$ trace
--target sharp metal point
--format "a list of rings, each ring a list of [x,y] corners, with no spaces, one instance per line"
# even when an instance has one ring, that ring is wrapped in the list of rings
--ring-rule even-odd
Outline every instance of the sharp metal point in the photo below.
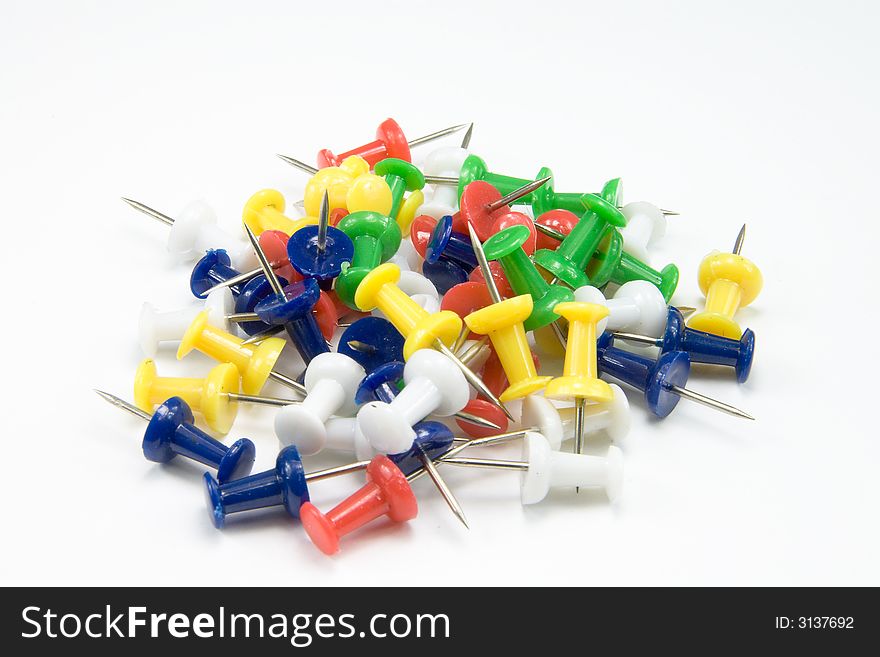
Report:
[[[663,341],[662,339],[652,337],[639,334],[617,331],[612,331],[613,338],[654,346],[658,346],[662,345]]]
[[[469,423],[477,425],[486,428],[500,430],[501,428],[499,425],[491,421],[476,415],[463,411],[458,411],[460,412],[453,414],[458,418]]]
[[[574,429],[575,439],[574,453],[579,455],[583,453],[583,446],[585,431],[585,415],[586,399],[578,396],[575,400],[575,425]],[[579,486],[575,486],[577,495],[579,492]]]
[[[667,216],[680,216],[680,213],[676,211],[671,211],[664,209],[660,209],[661,213]]]
[[[113,405],[134,415],[146,421],[150,421],[152,416],[136,406],[116,396],[101,390],[95,389],[93,390],[106,401]]]
[[[466,128],[469,124],[459,124],[415,139],[408,142],[409,147],[413,147],[440,138]]]
[[[250,271],[241,273],[231,278],[221,282],[208,289],[204,294],[206,296],[219,289],[227,287],[231,287],[240,283],[248,281],[262,273],[261,267]]]
[[[119,198],[135,209],[162,222],[169,226],[173,225],[175,221],[174,219],[156,210],[137,201],[123,197]]]
[[[283,407],[289,405],[302,403],[300,401],[283,399],[282,398],[250,395],[229,392],[231,393],[223,393],[230,399],[237,402],[241,402]]]
[[[283,297],[284,293],[279,280],[261,247],[258,240],[250,227],[244,224],[244,228],[249,240],[261,266],[263,273],[269,282],[276,295]]]
[[[536,190],[552,179],[552,175],[533,181],[503,196],[499,199],[487,205],[485,210],[492,212],[506,205],[509,205]]]
[[[242,313],[233,313],[225,315],[224,319],[235,323],[239,323],[255,321],[261,321],[259,317],[256,313],[248,312],[244,312]]]
[[[683,387],[667,384],[667,388],[672,392],[680,396],[731,415],[745,419],[752,420],[756,419],[749,414],[728,404],[719,401]]]
[[[742,250],[746,231],[746,224],[743,224],[737,236],[733,251],[733,254],[740,255]]]
[[[243,340],[242,345],[246,346],[258,343],[270,337],[272,337],[281,333],[285,330],[283,326],[272,326]]]
[[[468,530],[469,526],[462,508],[456,498],[438,472],[434,464],[428,456],[422,451],[419,455],[419,459],[428,475],[452,512]]]
[[[453,361],[458,367],[470,385],[476,390],[484,395],[489,401],[500,409],[512,421],[516,421],[507,408],[476,374],[472,371],[438,338],[434,343],[434,347]]]
[[[364,342],[356,340],[350,340],[345,343],[353,350],[363,353],[372,354],[377,353],[378,349],[374,346]]]
[[[311,175],[315,175],[318,171],[318,169],[294,158],[281,154],[276,154],[278,158],[291,165]]]
[[[469,146],[473,132],[474,124],[475,123],[471,122],[462,140],[460,148],[467,149]]]
[[[558,241],[563,241],[566,236],[562,233],[551,228],[538,223],[534,223],[535,227],[537,231],[554,239]]]
[[[488,290],[493,304],[501,303],[502,299],[493,276],[481,242],[470,222],[467,225],[470,236],[472,249],[477,258],[480,269],[484,279],[485,284]]]
[[[325,189],[320,207],[317,240],[317,248],[320,253],[324,253],[326,247],[328,227],[329,227],[329,215],[330,211],[329,206],[329,198],[328,191]]]
[[[470,330],[466,323],[462,322],[462,327],[459,334],[453,344],[451,349],[457,356],[459,352],[466,339],[470,332]]]
[[[296,391],[304,397],[307,396],[308,392],[304,385],[299,383],[293,379],[277,372],[271,371],[269,375],[272,379]]]

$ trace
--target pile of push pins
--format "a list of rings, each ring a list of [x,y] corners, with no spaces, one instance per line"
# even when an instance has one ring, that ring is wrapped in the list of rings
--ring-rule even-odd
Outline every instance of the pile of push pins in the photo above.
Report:
[[[540,503],[552,488],[601,487],[613,501],[622,486],[622,452],[614,443],[603,457],[583,453],[584,440],[598,433],[618,444],[629,430],[629,403],[617,381],[642,394],[651,413],[665,418],[683,397],[749,420],[748,414],[686,388],[692,361],[730,367],[741,384],[748,379],[754,351],[754,333],[737,325],[735,312],[753,301],[763,287],[759,268],[741,255],[744,226],[731,253],[711,252],[700,264],[697,281],[707,300],[703,312],[668,305],[680,275],[673,263],[658,270],[648,263],[650,247],[664,234],[668,212],[644,202],[622,204],[620,179],[609,180],[598,193],[555,192],[551,170],[543,167],[533,181],[494,173],[468,148],[473,126],[456,126],[410,142],[391,118],[379,126],[374,141],[339,155],[323,149],[314,168],[287,156],[281,158],[312,176],[304,187],[303,217],[289,218],[282,193],[269,189],[257,192],[245,203],[241,235],[221,231],[210,208],[197,201],[173,219],[129,198],[126,203],[168,225],[168,249],[194,261],[189,285],[199,304],[163,313],[146,303],[140,318],[140,341],[146,358],[135,371],[133,404],[103,391],[100,396],[148,422],[142,443],[145,458],[162,464],[180,455],[210,467],[204,478],[211,521],[220,529],[229,514],[275,506],[299,520],[312,542],[328,555],[337,551],[341,537],[384,515],[398,523],[416,518],[418,507],[411,483],[427,474],[465,527],[464,513],[438,470],[452,466],[520,471],[522,504]],[[273,427],[281,446],[274,469],[251,475],[256,446],[246,437],[227,444],[216,439],[232,431],[240,402],[278,406]],[[152,358],[163,341],[177,341],[179,360],[195,349],[220,363],[198,379],[161,377]],[[323,512],[310,502],[309,486],[323,479],[363,471],[367,482],[333,508]],[[467,128],[462,146],[442,148],[427,155],[422,171],[411,162],[410,148]],[[514,441],[522,443],[521,460],[475,458],[464,450]],[[327,449],[341,453],[341,466],[307,473],[302,459]],[[276,360],[290,344],[307,365],[301,374],[276,372]],[[537,354],[564,358],[561,377],[542,375]],[[290,389],[293,400],[260,395],[270,378]]]

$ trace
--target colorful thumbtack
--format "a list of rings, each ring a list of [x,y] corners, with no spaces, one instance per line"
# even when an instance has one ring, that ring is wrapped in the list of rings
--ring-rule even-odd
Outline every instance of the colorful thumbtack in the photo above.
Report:
[[[459,231],[465,231],[467,224],[471,224],[482,241],[501,230],[510,225],[523,225],[530,229],[530,238],[526,248],[527,252],[532,253],[536,240],[536,230],[531,219],[521,213],[511,211],[510,204],[532,192],[536,188],[545,183],[547,179],[535,180],[504,195],[491,185],[484,182],[476,182],[466,187],[460,201],[460,210],[458,214]]]
[[[737,310],[750,304],[759,294],[763,285],[762,273],[754,263],[740,255],[747,227],[743,225],[739,233],[732,253],[713,252],[704,258],[699,269],[698,278],[701,291],[706,295],[706,305],[705,310],[690,317],[687,324],[694,329],[738,340],[742,334],[742,330],[733,318]]]
[[[374,167],[375,174],[383,177],[391,190],[392,196],[392,205],[389,215],[396,220],[403,230],[409,227],[412,216],[407,217],[404,227],[398,219],[404,200],[405,193],[419,191],[425,187],[425,178],[421,171],[407,160],[392,158],[381,159]],[[417,205],[421,205],[420,199]]]
[[[754,420],[755,418],[741,410],[686,388],[690,367],[690,360],[685,352],[665,352],[656,360],[626,351],[614,346],[614,337],[606,331],[599,339],[597,344],[599,369],[601,373],[619,380],[643,392],[649,409],[654,414],[661,418],[669,415],[676,406],[680,398],[684,397],[723,412],[745,419]]]
[[[167,341],[177,341],[198,313],[203,310],[208,313],[208,322],[229,332],[230,328],[227,316],[233,312],[234,302],[232,292],[228,289],[218,289],[207,296],[203,305],[190,306],[171,311],[158,311],[149,301],[143,304],[139,318],[139,343],[145,356],[152,358],[156,355],[159,343]]]
[[[281,408],[275,418],[275,432],[282,445],[295,444],[303,455],[311,455],[317,453],[323,449],[326,438],[325,422],[333,415],[350,416],[354,414],[356,407],[354,398],[359,384],[366,372],[356,361],[341,353],[324,353],[315,357],[307,367],[304,380],[306,395],[303,402]],[[395,451],[404,451],[407,447]]]
[[[178,454],[218,470],[218,481],[225,482],[245,476],[251,471],[255,458],[255,445],[246,438],[235,441],[231,446],[227,447],[195,426],[193,414],[186,402],[178,397],[170,397],[156,409],[152,415],[118,397],[102,391],[94,391],[109,403],[149,422],[142,443],[143,454],[148,460],[159,463],[168,463]]]
[[[315,223],[317,214],[298,219],[291,219],[284,214],[285,208],[285,199],[281,192],[273,189],[263,189],[251,196],[244,206],[242,218],[243,222],[254,234],[259,235],[268,230],[279,231],[290,236],[302,228]]]
[[[343,269],[335,283],[335,290],[340,299],[351,308],[358,309],[354,301],[355,292],[363,279],[367,274],[396,253],[401,242],[401,232],[396,222],[389,216],[375,212],[360,211],[350,213],[339,222],[338,229],[348,236],[353,243],[353,253],[350,266]]]
[[[667,223],[666,217],[662,211],[651,203],[643,202],[632,202],[625,205],[621,208],[622,214],[626,217],[627,223],[620,231],[623,242],[623,250],[638,259],[647,263],[650,259],[648,247],[663,237],[666,231]]]
[[[600,320],[597,330],[599,334],[607,330],[615,331],[624,330],[647,335],[660,335],[665,327],[668,305],[657,287],[646,281],[631,281],[621,286],[612,298],[606,299],[602,292],[592,286],[584,286],[574,290],[575,301],[606,306],[609,312],[608,317]]]
[[[329,225],[329,201],[326,191],[319,213],[319,221],[317,225],[306,226],[292,234],[287,245],[288,258],[292,266],[305,277],[317,279],[328,290],[332,284],[332,280],[338,276],[344,267],[351,263],[354,252],[354,246],[349,236],[339,229]]]
[[[462,164],[469,154],[464,148],[452,147],[437,149],[426,157],[423,167],[426,176],[441,176],[456,179],[456,184],[437,184],[429,201],[423,203],[417,211],[418,215],[427,215],[437,219],[447,215],[452,215],[456,212],[458,205],[457,179],[461,169]]]
[[[341,161],[350,156],[355,155],[363,157],[371,167],[381,160],[388,158],[396,158],[409,162],[411,161],[410,147],[434,140],[468,127],[468,124],[457,125],[427,135],[408,142],[402,130],[397,122],[389,118],[382,122],[376,130],[376,140],[336,156],[329,149],[323,149],[318,153],[317,162],[319,168],[330,166],[338,166]]]
[[[203,201],[192,202],[174,219],[139,202],[125,198],[121,199],[135,209],[169,226],[168,251],[181,257],[195,260],[199,258],[209,249],[223,249],[228,253],[236,268],[250,268],[256,263],[246,243],[220,229],[217,225],[217,219],[213,210]]]

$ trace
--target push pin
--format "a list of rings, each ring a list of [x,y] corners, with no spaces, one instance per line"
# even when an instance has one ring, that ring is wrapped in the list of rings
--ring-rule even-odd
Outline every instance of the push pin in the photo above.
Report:
[[[587,266],[587,275],[594,286],[601,287],[610,281],[620,285],[635,280],[645,280],[655,285],[663,293],[664,299],[668,302],[677,287],[679,276],[679,269],[672,263],[658,271],[614,245],[615,241],[622,242],[619,233],[612,231],[604,241],[607,246],[603,249],[602,244]],[[617,216],[622,217],[621,212],[600,197],[588,194],[584,196],[584,201],[588,208],[594,215],[599,216],[609,223],[613,223],[612,217]]]
[[[281,192],[273,189],[263,189],[251,196],[245,205],[242,217],[243,222],[254,234],[259,235],[266,231],[271,230],[279,231],[290,236],[302,228],[317,222],[312,217],[317,216],[317,213],[295,220],[285,215],[285,200]]]
[[[618,234],[613,231],[613,227],[622,227],[626,225],[625,217],[616,208],[613,202],[616,191],[616,179],[605,184],[601,198],[586,194],[580,197],[582,207],[586,207],[588,199],[598,211],[588,212],[581,221],[576,224],[572,230],[555,250],[540,250],[535,252],[534,261],[537,265],[572,288],[577,288],[591,283],[585,272],[588,264],[605,236],[610,235],[609,256],[605,270],[596,273],[609,279],[613,268],[610,257],[620,252],[621,240]]]
[[[339,551],[339,541],[341,537],[385,515],[395,522],[404,522],[415,518],[418,512],[418,504],[406,476],[387,456],[379,455],[374,458],[367,467],[367,483],[355,493],[332,509],[325,515],[309,502],[305,502],[300,509],[300,519],[309,538],[321,551],[329,555]]]
[[[262,275],[262,268],[258,267],[242,273],[232,267],[228,256],[221,250],[209,250],[195,266],[190,281],[190,289],[197,298],[203,298],[215,290],[226,287],[231,288],[236,296],[240,294],[244,284]],[[292,283],[303,279],[290,264],[287,253],[288,236],[278,231],[265,231],[258,238],[262,248],[277,275]]]
[[[350,308],[358,310],[354,300],[355,292],[363,279],[368,273],[390,258],[396,253],[401,242],[401,233],[397,223],[389,216],[375,212],[360,211],[350,213],[340,221],[338,227],[353,243],[354,247],[350,266],[343,269],[335,283],[336,295]]]
[[[755,418],[741,410],[686,388],[690,367],[690,360],[685,352],[668,352],[661,354],[657,360],[623,350],[613,345],[614,337],[606,331],[599,339],[597,345],[599,370],[604,374],[619,380],[643,392],[650,411],[661,418],[669,415],[682,397],[738,417],[751,420]]]
[[[641,261],[648,262],[650,257],[647,248],[666,234],[667,220],[662,211],[651,203],[643,202],[631,202],[621,208],[622,214],[626,217],[627,223],[620,231],[623,242],[623,250]]]
[[[484,182],[476,182],[465,188],[460,201],[460,210],[457,216],[460,231],[466,230],[466,225],[471,224],[482,241],[510,225],[520,224],[529,228],[531,236],[526,251],[533,252],[536,241],[536,231],[530,218],[520,213],[511,211],[510,204],[529,194],[548,181],[545,178],[530,182],[503,195],[493,186]]]
[[[203,311],[196,316],[183,336],[177,352],[177,358],[181,359],[195,349],[222,363],[232,362],[237,368],[242,378],[242,390],[244,394],[254,395],[259,393],[266,381],[270,378],[305,395],[305,388],[293,379],[272,370],[285,344],[283,339],[270,337],[253,346],[243,345],[243,340],[208,323],[208,313]]]
[[[415,220],[411,226],[410,233],[411,241],[421,257],[428,263],[432,264],[442,259],[451,260],[469,273],[478,266],[470,240],[467,235],[453,231],[453,223],[452,216],[446,215],[437,220],[427,215],[422,215]]]
[[[514,292],[518,295],[531,295],[533,306],[531,314],[524,322],[524,330],[531,331],[553,324],[560,316],[553,310],[559,303],[572,301],[574,292],[563,286],[548,283],[539,272],[521,247],[529,237],[528,230],[520,226],[512,226],[501,231],[483,243],[483,248],[488,259],[499,261]]]
[[[357,415],[361,430],[374,449],[381,453],[396,453],[405,451],[412,445],[415,435],[412,426],[432,414],[442,417],[450,416],[461,410],[468,402],[468,388],[461,372],[447,358],[430,349],[421,349],[410,356],[404,369],[404,389],[390,402],[368,402],[361,407]]]
[[[425,160],[423,166],[426,176],[436,176],[449,177],[455,179],[455,184],[437,184],[430,201],[424,203],[416,212],[420,215],[427,215],[439,220],[443,216],[452,215],[456,212],[458,205],[457,179],[463,163],[469,152],[463,147],[448,147],[436,150],[429,154]]]
[[[385,263],[374,270],[363,279],[355,294],[355,303],[363,312],[378,308],[405,338],[403,358],[407,359],[419,349],[435,348],[455,363],[469,384],[504,411],[509,418],[513,419],[505,407],[471,370],[458,359],[448,347],[457,339],[462,327],[462,319],[450,311],[426,312],[396,284],[400,277],[400,270],[396,265]]]
[[[307,395],[301,403],[284,407],[276,414],[274,426],[276,434],[282,445],[295,444],[303,455],[315,454],[322,450],[326,441],[326,431],[325,424],[332,415],[352,416],[356,412],[355,395],[359,384],[365,375],[364,369],[355,361],[344,354],[326,353],[316,356],[309,364],[305,373],[304,383]]]
[[[604,457],[554,451],[545,437],[535,432],[527,432],[523,447],[522,461],[454,457],[440,459],[438,463],[489,469],[518,470],[522,472],[521,487],[521,503],[526,506],[544,500],[551,489],[566,487],[603,489],[612,504],[619,498],[623,483],[623,454],[619,448],[612,445]]]
[[[377,129],[375,141],[363,145],[339,155],[335,155],[327,149],[323,149],[318,153],[317,162],[319,168],[330,166],[336,166],[347,157],[354,155],[358,155],[364,158],[371,167],[381,160],[388,158],[397,158],[411,163],[410,148],[445,136],[466,128],[469,124],[463,124],[450,127],[410,141],[407,140],[402,130],[397,122],[389,118],[382,122]]]
[[[231,330],[227,316],[234,310],[234,300],[231,291],[227,289],[219,289],[207,296],[202,308],[198,306],[191,306],[172,311],[159,312],[149,301],[143,304],[139,319],[139,343],[145,356],[151,358],[155,356],[161,342],[178,340],[198,313],[202,310],[207,311],[209,323],[226,331]]]
[[[217,219],[213,210],[202,201],[191,202],[175,219],[159,212],[139,202],[123,197],[122,200],[135,209],[164,223],[171,228],[167,245],[168,251],[181,257],[195,260],[199,258],[209,249],[222,249],[226,251],[237,268],[251,268],[254,263],[254,258],[246,243],[217,227]]]
[[[337,351],[351,358],[361,365],[368,374],[385,364],[390,362],[403,360],[403,350],[404,340],[398,330],[387,320],[383,318],[368,316],[353,322],[341,335],[338,344]]]
[[[732,253],[713,252],[704,258],[700,266],[698,276],[700,288],[706,298],[705,310],[690,317],[687,324],[693,329],[738,340],[742,335],[742,330],[733,318],[737,310],[750,304],[759,294],[763,285],[762,273],[753,262],[741,256],[746,227],[744,223],[739,233]]]
[[[372,402],[380,402],[384,404],[390,404],[400,393],[405,381],[405,364],[401,361],[390,361],[368,373],[360,383],[355,396],[355,403],[359,406]],[[500,430],[501,426],[495,423],[489,422],[481,417],[460,410],[451,414],[451,415],[461,420],[489,430]]]
[[[564,399],[575,398],[575,453],[581,454],[586,431],[585,420],[586,403],[607,403],[612,401],[614,394],[608,383],[598,378],[596,345],[597,335],[597,322],[608,315],[608,309],[601,305],[576,302],[557,304],[555,311],[569,321],[569,325],[563,370],[563,375],[552,380],[547,386],[545,394],[549,399]]]
[[[325,191],[319,214],[318,225],[306,226],[292,234],[287,245],[288,258],[292,266],[304,277],[317,279],[325,289],[329,289],[333,281],[352,260],[354,252],[352,240],[341,230],[329,225],[329,199]]]
[[[177,456],[181,455],[215,469],[220,483],[249,475],[255,459],[255,445],[247,438],[237,440],[229,448],[195,426],[193,414],[186,402],[178,397],[172,397],[160,405],[152,415],[118,397],[95,389],[97,394],[110,403],[148,422],[142,444],[143,453],[148,460],[159,463],[167,463]]]
[[[253,310],[266,324],[283,326],[306,365],[317,355],[328,352],[329,348],[312,310],[320,297],[320,289],[315,279],[309,278],[294,284],[283,287],[271,267],[256,238],[246,225],[245,230],[257,256],[266,278],[275,293],[266,297],[254,306]]]
[[[533,310],[532,296],[526,294],[503,300],[496,287],[488,267],[488,260],[479,239],[471,225],[469,225],[471,243],[484,277],[492,304],[465,316],[465,322],[472,331],[480,335],[488,335],[507,377],[509,385],[499,398],[504,401],[522,398],[544,388],[552,378],[548,376],[538,376],[534,363],[523,324],[530,316]]]
[[[631,281],[621,286],[612,298],[606,299],[602,292],[592,286],[585,286],[577,288],[574,293],[575,301],[606,306],[609,312],[608,317],[600,320],[597,330],[598,335],[607,330],[615,331],[624,330],[649,335],[660,335],[666,325],[668,305],[657,287],[646,281]]]
[[[728,338],[686,327],[684,317],[680,309],[669,307],[667,315],[667,321],[664,330],[653,332],[645,331],[648,335],[616,331],[613,334],[615,338],[660,347],[662,353],[679,351],[687,353],[691,362],[721,365],[733,367],[739,383],[743,383],[748,379],[754,354],[755,336],[751,329],[746,329],[739,340]],[[662,335],[659,338],[651,335]]]
[[[563,441],[572,438],[576,435],[576,407],[557,408],[542,396],[531,395],[523,401],[522,410],[521,425],[533,427],[546,438],[554,450],[559,450]],[[630,407],[624,391],[617,384],[609,384],[613,394],[612,401],[604,403],[589,404],[585,406],[584,417],[585,437],[601,433],[617,445],[622,444],[629,433],[631,425]]]
[[[392,196],[392,205],[389,215],[397,220],[406,192],[413,192],[422,190],[425,185],[425,178],[421,171],[409,161],[392,157],[384,159],[375,164],[375,174],[383,177],[391,190]],[[406,228],[410,227],[407,222]]]
[[[232,427],[237,413],[237,404],[234,398],[239,391],[239,373],[236,367],[229,363],[220,364],[214,367],[205,378],[163,377],[158,376],[156,366],[152,359],[144,359],[136,370],[134,385],[134,403],[141,409],[148,412],[171,397],[178,397],[186,402],[190,409],[202,413],[209,427],[220,434],[226,435]]]

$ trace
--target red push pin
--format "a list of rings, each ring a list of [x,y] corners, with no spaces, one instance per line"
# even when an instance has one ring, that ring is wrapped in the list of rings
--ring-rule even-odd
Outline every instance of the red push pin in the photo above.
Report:
[[[537,249],[543,249],[554,250],[559,247],[561,242],[581,219],[575,213],[562,209],[555,209],[542,214],[535,219],[535,226],[538,232],[537,241]]]
[[[546,177],[527,184],[504,196],[492,185],[483,181],[474,181],[464,188],[460,201],[460,210],[454,218],[453,231],[468,233],[467,226],[468,222],[473,226],[480,240],[484,241],[505,227],[518,224],[524,225],[529,228],[531,235],[525,246],[533,248],[537,238],[535,226],[528,216],[521,213],[512,211],[509,204],[524,196],[528,195],[551,179]]]
[[[410,148],[453,133],[469,126],[471,124],[464,124],[453,126],[411,141],[407,140],[399,124],[389,117],[378,126],[376,133],[376,140],[336,156],[328,149],[320,150],[317,157],[318,168],[323,168],[331,166],[337,166],[348,157],[356,155],[361,157],[367,161],[371,168],[379,161],[388,158],[397,158],[411,163]]]
[[[300,520],[311,541],[325,554],[331,555],[339,551],[339,538],[385,515],[395,522],[404,522],[415,518],[418,512],[418,504],[406,476],[387,456],[379,455],[372,459],[366,469],[367,483],[355,493],[324,514],[308,501],[300,509]]]

